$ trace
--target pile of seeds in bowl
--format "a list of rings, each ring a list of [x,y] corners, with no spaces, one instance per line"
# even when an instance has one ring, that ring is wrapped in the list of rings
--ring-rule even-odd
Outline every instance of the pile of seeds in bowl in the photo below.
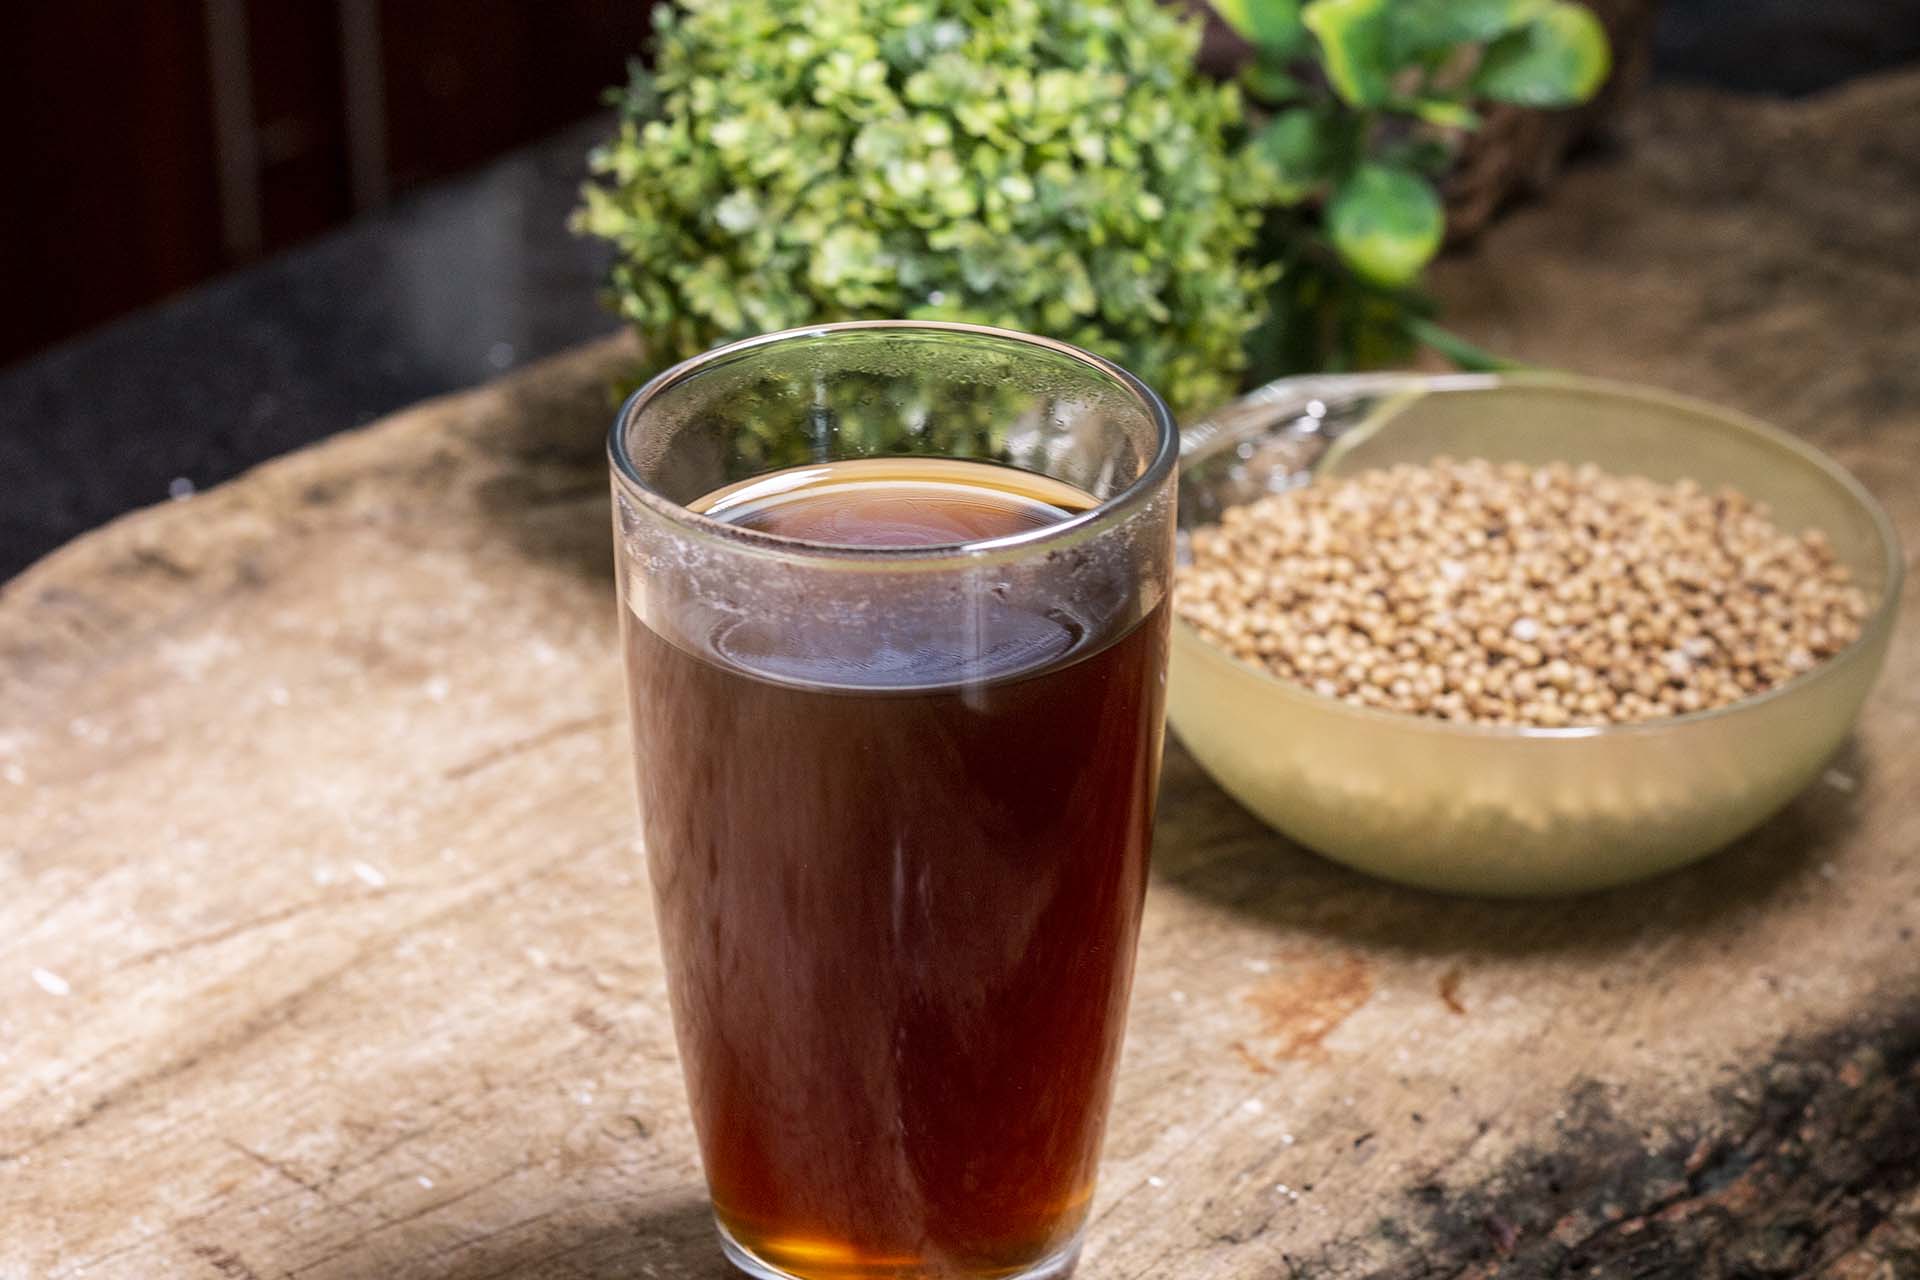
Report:
[[[1276,494],[1224,512],[1219,524],[1195,530],[1175,594],[1177,613],[1212,644],[1277,676],[1354,704],[1466,722],[1557,727],[1639,721],[1722,706],[1785,682],[1845,648],[1859,636],[1869,603],[1818,530],[1791,536],[1772,523],[1766,508],[1732,491],[1607,474],[1591,466],[1499,464],[1438,458],[1426,465],[1402,465]]]

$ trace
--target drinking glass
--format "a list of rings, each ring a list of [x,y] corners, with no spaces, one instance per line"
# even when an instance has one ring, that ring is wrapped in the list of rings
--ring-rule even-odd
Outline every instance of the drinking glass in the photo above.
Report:
[[[616,558],[640,814],[680,1056],[722,1245],[736,1267],[759,1277],[1045,1277],[1071,1270],[1088,1209],[1130,984],[1160,759],[1177,443],[1169,411],[1147,386],[1108,361],[1053,340],[971,325],[859,322],[769,335],[711,351],[655,377],[623,407],[611,432]],[[706,494],[772,470],[875,458],[964,460],[1017,468],[1086,496],[1083,508],[1036,528],[950,545],[831,545],[731,522],[692,510]]]

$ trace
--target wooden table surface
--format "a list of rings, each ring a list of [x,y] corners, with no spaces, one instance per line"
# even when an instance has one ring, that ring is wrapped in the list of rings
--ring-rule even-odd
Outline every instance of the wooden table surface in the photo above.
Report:
[[[634,835],[615,653],[601,434],[618,343],[410,412],[80,539],[0,593],[0,1278],[109,1277],[718,1277]],[[1823,780],[1752,838],[1692,871],[1579,902],[1496,904],[1425,896],[1346,874],[1267,833],[1171,749],[1128,1042],[1082,1275],[1093,1277],[1829,1276],[1839,1280],[1920,1276],[1920,589],[1910,591],[1885,677],[1852,741]],[[1623,146],[1583,167],[1439,273],[1454,319],[1479,339],[1537,361],[1727,400],[1808,435],[1852,467],[1920,549],[1920,83],[1907,75],[1792,105],[1665,91],[1640,104]]]

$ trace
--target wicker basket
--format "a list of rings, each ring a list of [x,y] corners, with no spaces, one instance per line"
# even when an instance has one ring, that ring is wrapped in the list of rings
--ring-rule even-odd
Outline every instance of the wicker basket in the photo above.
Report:
[[[1510,200],[1539,191],[1552,180],[1569,150],[1614,115],[1645,79],[1651,58],[1651,40],[1660,0],[1583,0],[1602,20],[1613,46],[1615,67],[1609,81],[1592,102],[1570,111],[1544,112],[1497,104],[1486,112],[1482,127],[1471,137],[1454,171],[1443,185],[1449,213],[1448,241],[1457,243],[1476,235]],[[1223,77],[1233,75],[1252,53],[1249,47],[1200,0],[1184,0],[1184,7],[1205,17],[1208,25],[1198,61],[1205,71]]]

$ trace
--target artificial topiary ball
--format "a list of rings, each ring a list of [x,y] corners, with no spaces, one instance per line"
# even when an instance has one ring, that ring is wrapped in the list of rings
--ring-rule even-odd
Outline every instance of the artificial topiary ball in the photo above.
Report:
[[[1234,393],[1245,334],[1260,319],[1265,276],[1245,260],[1266,192],[1256,166],[1241,164],[1234,149],[1241,118],[1237,93],[1192,69],[1198,29],[1149,0],[817,0],[696,0],[656,11],[656,65],[622,94],[619,134],[594,152],[576,227],[615,244],[611,296],[661,364],[752,333],[839,319],[902,317],[969,321],[1031,331],[1076,343],[1128,366],[1182,411],[1206,410]]]

